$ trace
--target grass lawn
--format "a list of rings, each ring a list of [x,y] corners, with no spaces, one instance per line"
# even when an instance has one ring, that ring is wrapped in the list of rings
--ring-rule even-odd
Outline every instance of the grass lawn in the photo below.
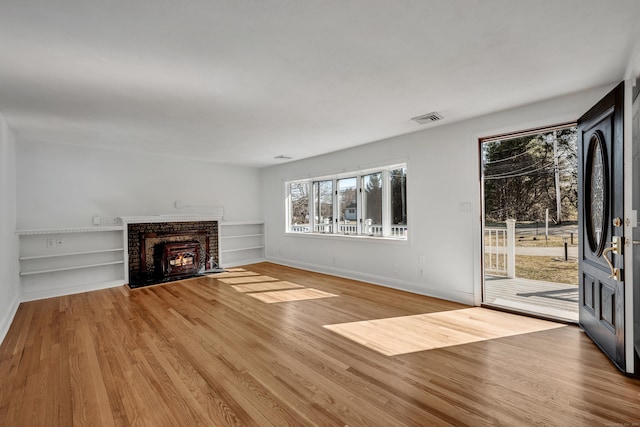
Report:
[[[549,236],[548,240],[545,240],[545,235],[537,236],[520,236],[516,235],[516,246],[523,247],[564,247],[564,241],[563,237],[559,236]],[[574,246],[578,247],[578,238],[577,234],[574,234],[573,245],[571,244],[571,240],[568,238],[568,246]]]
[[[564,239],[560,236],[549,236],[548,240],[546,240],[544,235],[536,236],[520,236],[516,235],[515,242],[517,247],[564,247]],[[490,238],[485,235],[485,246],[493,246],[495,245],[502,246],[506,245],[503,238],[493,236]],[[578,237],[575,233],[572,246],[571,241],[572,240],[568,239],[568,247],[578,247]]]
[[[516,255],[516,277],[520,278],[578,285],[578,263],[575,261],[556,261],[554,257],[534,256],[526,256]]]

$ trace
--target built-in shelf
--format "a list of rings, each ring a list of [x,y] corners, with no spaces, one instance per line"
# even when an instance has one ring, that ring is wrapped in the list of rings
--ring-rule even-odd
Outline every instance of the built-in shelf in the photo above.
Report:
[[[220,222],[220,229],[219,245],[220,257],[220,265],[223,267],[229,267],[257,262],[264,260],[264,250],[265,244],[264,223],[259,221],[245,221],[241,222]]]
[[[116,261],[100,263],[85,265],[79,265],[68,267],[61,268],[49,269],[34,271],[26,271],[20,272],[20,276],[25,276],[32,275],[48,273],[57,272],[67,271],[81,269],[98,267],[112,265],[122,264],[125,262],[121,260],[122,261]]]
[[[245,234],[243,235],[225,236],[219,237],[222,239],[233,239],[251,237],[261,237],[265,235],[263,234]]]
[[[221,253],[225,253],[236,252],[254,250],[258,249],[262,249],[265,247],[263,246],[254,246],[252,247],[245,247],[236,249],[232,249],[222,250]]]
[[[124,229],[123,226],[105,226],[99,227],[94,227],[70,228],[46,229],[24,229],[16,230],[16,234],[21,235],[34,235],[57,234],[81,233],[98,232],[117,231],[121,231]]]
[[[30,300],[66,294],[71,291],[80,293],[84,289],[95,289],[124,284],[124,226],[96,226],[92,227],[33,229],[23,229],[15,231],[19,238],[19,272],[22,295]]]
[[[39,259],[53,258],[58,257],[73,256],[89,254],[94,254],[103,253],[124,251],[124,248],[112,248],[114,249],[93,250],[89,251],[85,251],[65,253],[54,254],[48,255],[26,256],[20,257],[19,260],[21,261]]]

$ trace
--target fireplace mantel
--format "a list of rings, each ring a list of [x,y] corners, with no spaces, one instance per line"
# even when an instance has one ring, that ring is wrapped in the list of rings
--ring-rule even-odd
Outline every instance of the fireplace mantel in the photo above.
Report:
[[[124,227],[128,224],[143,223],[153,223],[176,222],[214,221],[222,221],[222,215],[187,214],[182,215],[158,215],[136,216],[122,216],[120,218]]]

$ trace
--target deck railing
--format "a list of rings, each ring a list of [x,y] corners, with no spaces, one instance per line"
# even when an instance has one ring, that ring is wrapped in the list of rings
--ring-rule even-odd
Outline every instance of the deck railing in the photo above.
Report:
[[[392,225],[391,228],[391,236],[394,237],[407,237],[407,226],[405,225]]]
[[[507,276],[507,271],[506,228],[485,228],[484,233],[485,263],[485,273],[496,275]]]
[[[357,234],[358,232],[358,228],[356,223],[339,223],[338,226],[338,232],[344,234]]]
[[[372,225],[364,225],[362,235],[367,236],[374,236],[383,237],[383,226],[379,224],[374,224]],[[354,222],[350,222],[348,223],[339,223],[337,227],[338,234],[358,234],[358,224]],[[389,237],[397,237],[395,238],[407,237],[407,225],[392,225],[390,229],[390,233]],[[312,232],[329,234],[334,232],[334,224],[323,224],[315,224]],[[298,233],[311,233],[311,228],[310,224],[295,224],[290,226],[290,231]]]
[[[515,279],[515,220],[506,220],[506,228],[491,228],[485,227],[484,232],[484,250],[485,254],[484,261],[484,267],[485,273],[504,276]]]
[[[322,223],[324,224],[316,224],[314,227],[314,231],[320,233],[332,233],[333,231],[333,224],[326,224]]]

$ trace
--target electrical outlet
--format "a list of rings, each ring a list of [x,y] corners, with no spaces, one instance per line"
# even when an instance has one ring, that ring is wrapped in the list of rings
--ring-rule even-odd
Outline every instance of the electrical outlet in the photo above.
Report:
[[[46,242],[46,248],[54,248],[55,246],[55,240],[53,239],[47,239]]]
[[[399,272],[399,268],[398,264],[394,264],[393,266],[393,270],[396,274],[397,273]]]
[[[63,246],[63,240],[61,239],[57,239],[56,242],[56,247],[60,248],[61,247]]]

